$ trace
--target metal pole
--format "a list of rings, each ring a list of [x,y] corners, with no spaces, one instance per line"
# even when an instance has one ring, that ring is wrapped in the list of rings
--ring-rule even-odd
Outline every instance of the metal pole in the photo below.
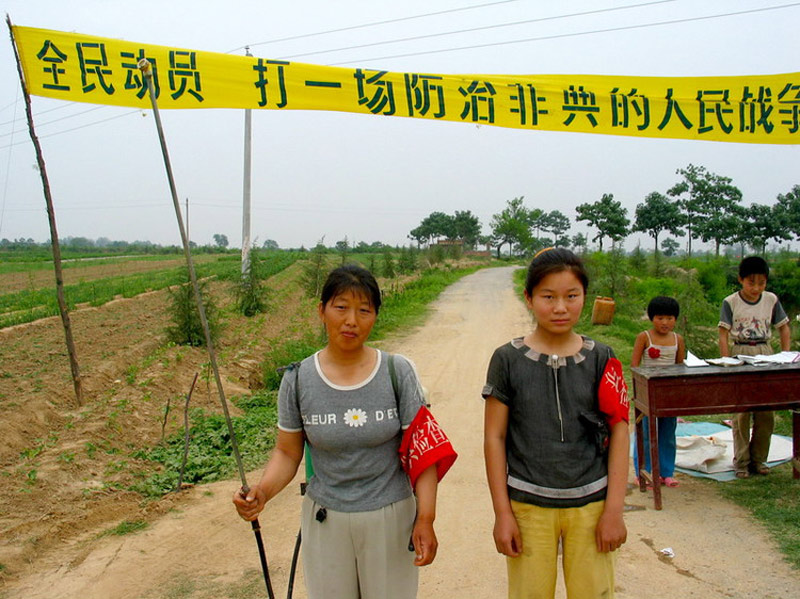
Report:
[[[252,109],[245,109],[244,132],[244,163],[243,186],[243,212],[241,262],[241,273],[243,278],[248,274],[250,267],[250,258],[249,258],[251,242],[250,238],[251,234],[251,170],[252,154],[251,150],[252,142]],[[252,56],[248,47],[246,50],[246,56]]]
[[[233,453],[237,466],[242,484],[243,494],[250,492],[247,482],[219,372],[212,338],[193,263],[188,240],[181,214],[179,202],[164,134],[157,103],[153,80],[153,74],[151,65],[147,59],[141,59],[138,65],[147,84],[153,110],[167,175],[188,269],[198,311],[205,337],[206,345],[220,400],[229,433]],[[269,598],[274,599],[269,572],[258,520],[251,521],[251,523],[258,547],[266,586]]]

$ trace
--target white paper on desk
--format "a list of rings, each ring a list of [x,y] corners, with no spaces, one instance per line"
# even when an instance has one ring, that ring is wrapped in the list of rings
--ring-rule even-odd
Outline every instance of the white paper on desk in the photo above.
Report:
[[[713,359],[706,359],[705,361],[711,365],[720,366],[739,366],[744,364],[744,361],[737,356],[736,358],[728,357],[724,357]]]
[[[762,355],[737,355],[736,357],[742,361],[753,366],[765,366],[772,362],[765,358],[769,358],[772,356]]]
[[[701,359],[696,356],[691,352],[687,350],[685,358],[683,364],[688,367],[695,367],[708,366],[707,362]]]
[[[785,364],[800,362],[800,352],[794,351],[783,351],[777,354],[765,355],[761,354],[753,356],[738,355],[737,358],[741,359],[750,363],[755,362]]]

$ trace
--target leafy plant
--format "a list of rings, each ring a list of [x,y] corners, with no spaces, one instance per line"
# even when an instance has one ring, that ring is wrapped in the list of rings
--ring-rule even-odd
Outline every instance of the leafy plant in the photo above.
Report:
[[[387,249],[383,255],[383,260],[382,271],[381,273],[384,278],[390,279],[396,277],[396,272],[395,261],[390,249]]]
[[[224,417],[216,414],[207,414],[201,409],[194,409],[190,415],[190,443],[183,480],[192,484],[208,483],[232,475],[237,468],[231,453],[230,437]],[[276,392],[261,391],[248,397],[235,399],[236,405],[244,411],[243,415],[231,418],[245,468],[252,469],[263,463],[274,444],[274,427],[277,415]],[[184,452],[184,432],[180,431],[168,438],[164,445],[136,453],[134,457],[152,461],[162,465],[159,471],[132,485],[133,490],[152,497],[159,496],[175,489]]]
[[[264,262],[257,250],[253,249],[249,255],[249,268],[242,276],[235,287],[236,305],[238,311],[243,315],[249,317],[266,311],[268,307],[268,299],[269,291],[265,286]]]
[[[170,301],[168,309],[172,323],[166,330],[167,336],[169,341],[179,345],[201,346],[206,344],[206,340],[195,298],[193,286],[189,281],[169,289]],[[202,299],[212,341],[218,336],[219,324],[216,305],[211,298],[208,288],[207,280],[199,279],[198,285]],[[188,272],[185,280],[188,280]]]
[[[319,297],[326,277],[328,268],[327,264],[326,255],[327,250],[323,244],[323,237],[309,253],[308,259],[304,264],[301,279],[301,283],[308,297],[315,298]]]

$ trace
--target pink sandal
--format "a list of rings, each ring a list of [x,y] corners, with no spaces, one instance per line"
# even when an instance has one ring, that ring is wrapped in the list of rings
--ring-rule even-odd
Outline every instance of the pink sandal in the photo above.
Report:
[[[672,477],[665,477],[667,478],[662,477],[661,479],[661,483],[668,487],[675,487],[679,486],[679,481],[676,479]]]

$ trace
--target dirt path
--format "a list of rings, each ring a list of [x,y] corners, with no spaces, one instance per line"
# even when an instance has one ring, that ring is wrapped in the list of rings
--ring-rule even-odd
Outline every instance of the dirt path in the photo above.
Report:
[[[386,343],[387,348],[413,358],[430,393],[434,412],[451,437],[461,456],[441,487],[436,527],[441,549],[434,565],[422,571],[420,597],[467,598],[504,597],[505,567],[491,540],[492,512],[483,472],[481,438],[483,405],[479,395],[489,357],[495,347],[528,329],[530,318],[511,290],[510,269],[485,269],[452,286],[439,298],[426,325],[405,338]],[[143,532],[120,537],[86,538],[53,553],[35,575],[10,584],[0,594],[2,598],[120,599],[137,598],[161,599],[265,596],[250,527],[236,518],[229,497],[236,483],[230,481],[192,489],[175,503],[175,508]],[[650,496],[633,491],[627,503],[646,509],[627,513],[628,543],[621,549],[618,562],[617,595],[621,599],[663,598],[796,598],[800,575],[782,562],[775,546],[741,509],[719,499],[712,484],[682,477],[678,489],[665,489],[665,510],[654,512]],[[272,503],[261,518],[277,596],[285,596],[286,577],[298,523],[299,497],[295,483]],[[305,599],[301,576],[293,596]],[[669,547],[676,553],[673,559],[664,558],[659,550]]]

